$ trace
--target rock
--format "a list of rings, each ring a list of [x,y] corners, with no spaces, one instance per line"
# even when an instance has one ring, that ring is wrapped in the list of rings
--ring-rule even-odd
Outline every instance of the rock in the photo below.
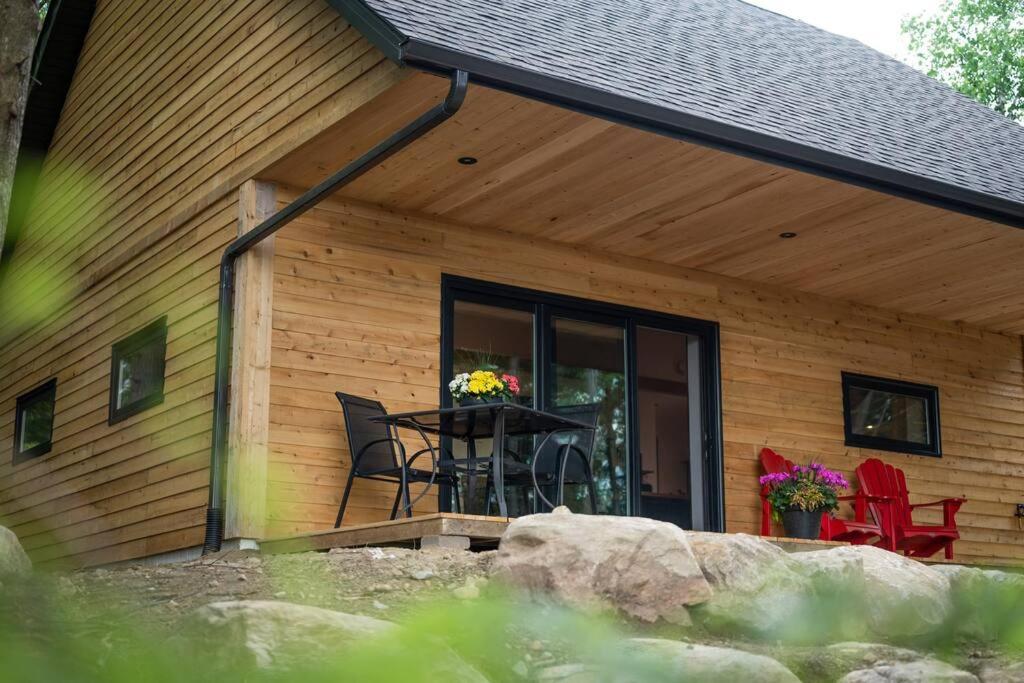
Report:
[[[805,680],[835,681],[853,671],[872,668],[877,665],[910,662],[926,659],[926,655],[907,649],[879,643],[857,642],[840,642],[826,647],[804,648],[788,652],[786,656],[779,657]]]
[[[932,659],[924,659],[919,661],[890,664],[881,664],[869,669],[863,669],[852,672],[839,679],[839,683],[920,683],[926,681],[930,683],[979,683],[978,678],[971,673],[957,669],[949,664]]]
[[[794,559],[803,572],[813,572],[817,568],[834,567],[845,558],[861,561],[863,575],[863,606],[869,626],[876,634],[887,637],[901,637],[925,634],[941,627],[950,615],[952,606],[949,579],[943,574],[923,564],[895,553],[871,546],[845,546],[795,555]]]
[[[1016,662],[1011,664],[993,663],[988,663],[983,666],[979,672],[979,676],[981,683],[1024,683],[1024,662]]]
[[[412,578],[418,581],[428,580],[434,576],[434,571],[428,569],[414,571],[410,574]]]
[[[725,534],[701,532],[684,532],[705,576],[713,588],[713,597],[698,610],[707,626],[715,630],[727,630],[737,627],[747,631],[778,636],[791,625],[801,623],[801,614],[812,596],[812,586],[810,580],[797,571],[789,555],[778,547],[760,538],[743,534]]]
[[[553,666],[540,670],[536,676],[536,681],[553,681],[559,683],[595,683],[601,680],[596,670],[579,663],[572,663]]]
[[[5,527],[0,526],[0,577],[26,577],[32,572],[32,564],[15,534]]]
[[[630,658],[637,657],[658,668],[667,667],[673,676],[678,676],[678,680],[697,681],[704,683],[798,683],[799,679],[786,667],[772,658],[739,650],[667,640],[638,638],[626,641],[625,648]]]
[[[847,642],[832,644],[825,649],[828,655],[842,661],[847,664],[847,671],[871,667],[881,663],[896,663],[911,662],[925,659],[925,655],[912,650],[879,643]]]
[[[319,655],[334,654],[340,648],[358,639],[385,633],[395,628],[392,623],[368,617],[343,613],[316,607],[275,601],[223,601],[209,604],[198,609],[195,616],[201,628],[211,632],[209,642],[219,642],[222,649],[226,644],[242,660],[262,668],[284,668],[309,661]]]
[[[1024,606],[1024,576],[995,570],[986,570],[958,565],[939,564],[931,567],[937,572],[947,577],[951,585],[952,604],[956,616],[949,622],[960,635],[976,640],[986,640],[997,639],[1009,627],[1016,623]]]
[[[675,525],[643,518],[588,515],[574,515],[561,508],[552,513],[526,516],[514,520],[503,535],[492,568],[495,578],[539,597],[548,596],[585,610],[615,609],[628,616],[647,622],[662,620],[679,624],[690,623],[686,607],[707,601],[711,596],[711,590],[692,552],[685,533]]]

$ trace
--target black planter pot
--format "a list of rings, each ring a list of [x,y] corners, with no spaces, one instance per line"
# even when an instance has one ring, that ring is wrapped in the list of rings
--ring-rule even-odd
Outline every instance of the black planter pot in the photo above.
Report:
[[[502,397],[482,398],[478,397],[467,397],[458,401],[458,405],[461,407],[467,407],[481,405],[487,405],[504,403],[505,399]]]
[[[782,512],[782,522],[787,537],[792,538],[813,540],[819,538],[820,533],[823,510],[807,511],[797,508],[792,508]]]

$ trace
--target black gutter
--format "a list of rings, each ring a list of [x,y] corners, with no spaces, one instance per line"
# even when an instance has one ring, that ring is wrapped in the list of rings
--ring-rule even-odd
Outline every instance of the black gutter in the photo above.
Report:
[[[369,151],[297,198],[291,203],[227,246],[221,258],[217,330],[214,397],[213,435],[211,452],[209,496],[203,553],[219,551],[223,540],[226,487],[225,473],[228,441],[228,401],[232,337],[232,326],[235,262],[238,257],[317,205],[323,199],[359,177],[416,140],[455,114],[464,101],[468,85],[468,73],[457,69],[450,72],[450,88],[444,100],[375,146]]]
[[[500,63],[409,37],[399,46],[401,63],[434,73],[447,73],[454,69],[468,71],[476,83],[632,127],[850,184],[1019,228],[1024,228],[1024,204],[869,162],[864,161],[717,121],[675,111],[559,78]]]

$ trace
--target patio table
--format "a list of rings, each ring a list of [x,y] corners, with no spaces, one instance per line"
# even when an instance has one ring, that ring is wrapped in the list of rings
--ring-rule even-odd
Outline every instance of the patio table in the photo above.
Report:
[[[512,403],[482,403],[449,408],[442,408],[384,415],[370,419],[396,427],[416,431],[424,438],[437,466],[466,467],[468,471],[480,466],[490,467],[500,516],[508,517],[507,503],[505,498],[503,457],[505,440],[511,437],[529,435],[545,437],[533,452],[538,452],[548,438],[559,432],[586,430],[592,431],[596,427],[551,413]],[[447,437],[466,442],[468,458],[439,459],[427,435]],[[475,444],[478,439],[493,439],[492,453],[489,458],[477,458]]]

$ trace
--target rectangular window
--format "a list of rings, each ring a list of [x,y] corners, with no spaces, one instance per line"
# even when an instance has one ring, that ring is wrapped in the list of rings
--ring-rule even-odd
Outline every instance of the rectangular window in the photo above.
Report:
[[[13,458],[14,464],[42,455],[50,451],[52,446],[52,434],[56,388],[55,378],[17,398]]]
[[[923,455],[941,456],[940,442],[938,392],[937,387],[898,380],[873,377],[843,372],[842,377],[846,445],[865,448]]]
[[[167,328],[165,316],[128,337],[114,344],[112,350],[110,402],[108,423],[112,425],[126,418],[163,402],[164,374]]]

